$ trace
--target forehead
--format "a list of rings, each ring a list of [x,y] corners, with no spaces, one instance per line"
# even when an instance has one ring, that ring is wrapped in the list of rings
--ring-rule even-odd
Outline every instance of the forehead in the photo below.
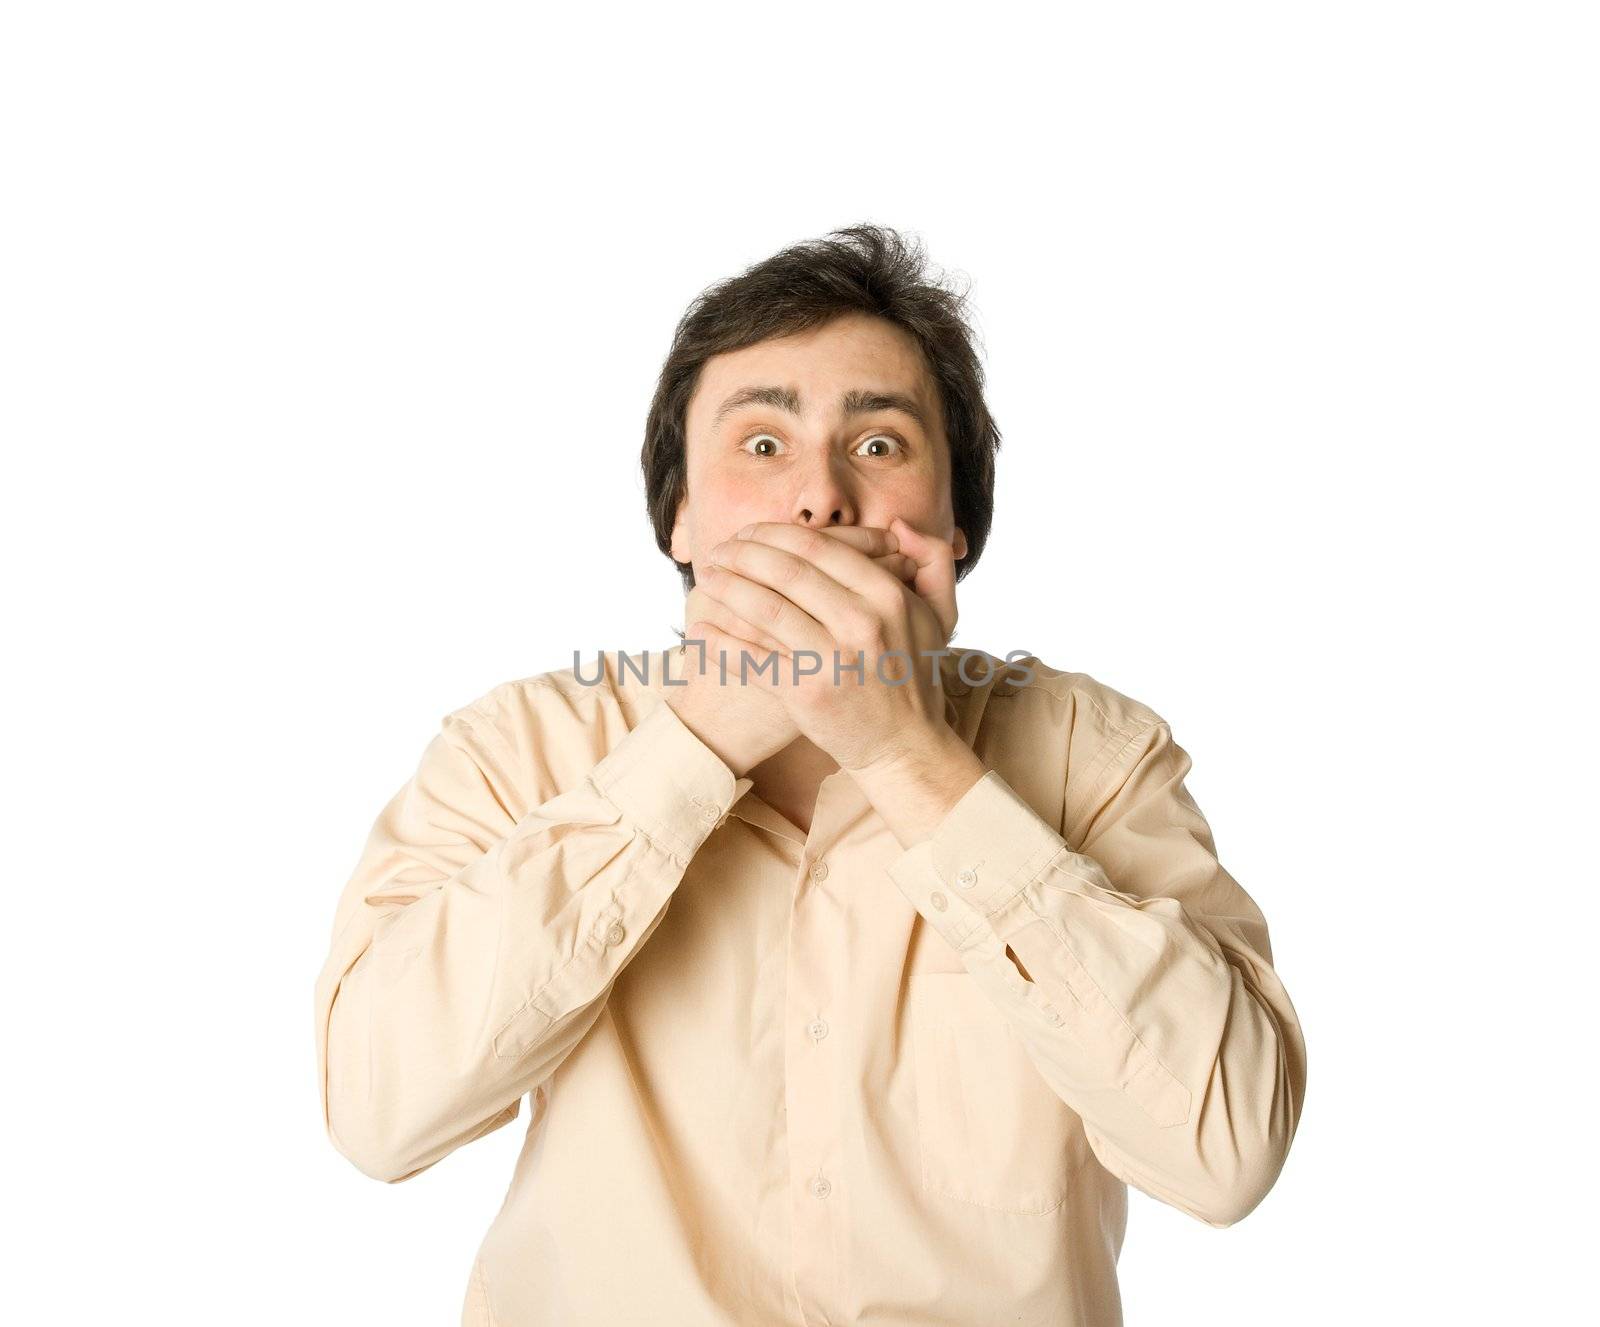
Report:
[[[710,358],[703,366],[687,414],[691,433],[708,427],[720,404],[733,392],[746,387],[772,385],[791,387],[798,392],[804,417],[836,413],[842,393],[853,388],[903,393],[917,399],[931,419],[939,419],[938,396],[919,345],[909,333],[886,320],[863,314],[850,314],[797,334],[775,338]]]

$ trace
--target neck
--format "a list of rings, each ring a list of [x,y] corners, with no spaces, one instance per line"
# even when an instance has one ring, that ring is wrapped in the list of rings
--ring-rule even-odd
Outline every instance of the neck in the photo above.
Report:
[[[747,771],[761,799],[786,816],[801,829],[808,830],[820,783],[840,768],[835,760],[807,738],[799,736],[781,750]]]

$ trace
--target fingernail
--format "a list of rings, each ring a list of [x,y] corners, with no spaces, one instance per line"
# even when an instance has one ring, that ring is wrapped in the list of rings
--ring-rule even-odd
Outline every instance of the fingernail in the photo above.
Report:
[[[746,539],[750,537],[755,527],[753,523],[747,525],[739,530],[736,537]]]

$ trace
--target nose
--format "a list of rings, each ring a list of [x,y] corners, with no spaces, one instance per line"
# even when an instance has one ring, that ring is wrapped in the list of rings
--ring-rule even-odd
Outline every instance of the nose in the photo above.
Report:
[[[810,526],[849,525],[857,523],[857,513],[848,488],[837,472],[832,459],[824,456],[806,472],[794,501],[792,518],[795,523]]]

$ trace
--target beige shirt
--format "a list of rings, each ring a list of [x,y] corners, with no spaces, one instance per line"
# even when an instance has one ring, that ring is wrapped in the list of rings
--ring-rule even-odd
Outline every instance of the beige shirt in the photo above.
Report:
[[[949,722],[990,768],[929,838],[905,850],[844,771],[822,781],[809,834],[797,830],[697,738],[662,697],[687,666],[674,644],[660,651],[578,655],[573,668],[506,683],[444,718],[413,776],[380,813],[338,905],[330,954],[316,985],[316,1035],[327,1128],[335,1147],[369,1177],[406,1180],[529,1109],[528,1132],[507,1195],[471,1269],[461,1323],[467,1327],[818,1326],[852,1323],[1116,1325],[1122,1321],[1116,1274],[1130,1185],[1215,1227],[1249,1214],[1276,1180],[1297,1126],[1307,1080],[1305,1044],[1256,903],[1218,862],[1210,829],[1183,782],[1191,761],[1157,713],[1086,675],[963,649],[941,662]]]

